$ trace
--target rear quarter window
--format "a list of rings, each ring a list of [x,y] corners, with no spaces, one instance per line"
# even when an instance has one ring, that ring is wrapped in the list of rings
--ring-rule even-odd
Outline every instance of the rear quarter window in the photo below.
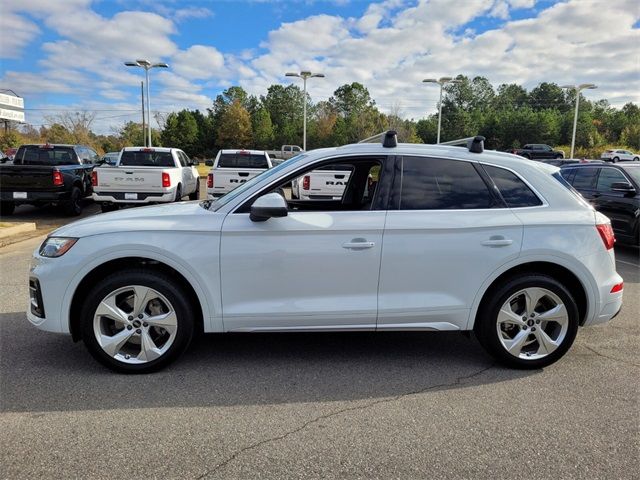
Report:
[[[575,174],[572,183],[574,188],[578,190],[592,190],[596,188],[596,181],[599,168],[576,168]]]
[[[483,165],[484,169],[489,175],[497,187],[506,203],[510,208],[529,207],[542,205],[542,201],[538,197],[517,175],[505,169],[493,166]]]

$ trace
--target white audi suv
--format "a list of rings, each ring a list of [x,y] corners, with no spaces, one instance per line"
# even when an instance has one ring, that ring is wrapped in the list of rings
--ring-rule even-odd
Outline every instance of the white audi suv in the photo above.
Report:
[[[409,331],[473,331],[484,348],[505,365],[520,368],[541,368],[561,358],[572,345],[579,327],[606,322],[620,312],[624,282],[616,272],[610,221],[591,207],[560,175],[558,168],[509,154],[483,150],[482,136],[470,141],[468,147],[433,145],[398,144],[394,132],[386,132],[383,141],[316,150],[298,156],[260,174],[219,199],[131,209],[83,219],[54,231],[34,254],[30,276],[29,321],[43,330],[70,334],[74,341],[83,340],[91,354],[101,363],[119,372],[149,372],[167,365],[186,349],[193,336],[205,332]],[[333,164],[350,170],[348,183],[338,199],[285,199],[292,180]]]

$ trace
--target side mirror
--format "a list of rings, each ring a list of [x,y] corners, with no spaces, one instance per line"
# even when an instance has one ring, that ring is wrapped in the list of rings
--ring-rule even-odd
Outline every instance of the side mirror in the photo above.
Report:
[[[82,160],[82,164],[86,165],[91,164],[92,164],[92,161],[90,159],[86,158],[85,158],[83,159]]]
[[[250,216],[251,221],[258,222],[262,222],[274,217],[284,217],[288,215],[288,209],[286,200],[281,194],[273,192],[260,197],[251,205]]]
[[[627,182],[615,182],[611,184],[611,190],[613,191],[627,193],[634,193],[636,192],[635,188],[629,183]]]
[[[194,159],[190,161],[190,165],[193,166],[198,166],[200,162],[198,161],[200,160]]]
[[[211,167],[213,167],[214,163],[213,160],[212,160],[208,159],[210,160],[205,160],[205,165]]]

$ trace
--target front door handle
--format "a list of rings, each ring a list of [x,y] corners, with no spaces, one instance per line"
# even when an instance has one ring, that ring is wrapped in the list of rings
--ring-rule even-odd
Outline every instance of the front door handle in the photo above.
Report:
[[[365,239],[361,238],[356,238],[351,241],[342,244],[342,247],[346,249],[358,250],[367,249],[371,248],[375,246],[375,242],[370,242]]]
[[[497,247],[508,246],[513,243],[513,239],[508,239],[502,236],[493,236],[486,240],[481,242],[482,246]]]

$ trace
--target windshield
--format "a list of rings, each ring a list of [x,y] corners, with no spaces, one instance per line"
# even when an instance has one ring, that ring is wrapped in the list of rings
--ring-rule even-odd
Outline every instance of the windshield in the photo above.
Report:
[[[120,161],[120,166],[170,167],[174,167],[174,161],[170,152],[142,151],[124,151]]]
[[[203,207],[216,211],[220,208],[239,196],[259,182],[274,176],[278,174],[282,170],[295,163],[309,156],[305,154],[301,154],[293,157],[281,163],[280,164],[257,175],[225,195],[213,201],[206,201],[202,203]]]

